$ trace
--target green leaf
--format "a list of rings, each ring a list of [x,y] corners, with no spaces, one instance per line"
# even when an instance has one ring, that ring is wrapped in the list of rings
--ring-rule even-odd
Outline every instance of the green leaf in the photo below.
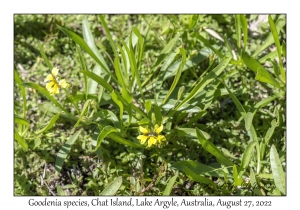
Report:
[[[60,149],[57,155],[55,164],[55,168],[57,172],[60,172],[64,163],[64,162],[67,157],[67,156],[70,152],[71,148],[78,138],[80,133],[82,132],[82,129],[81,129],[78,131],[72,136],[69,139]]]
[[[211,49],[216,54],[221,58],[225,57],[224,56],[220,51],[216,49],[210,44],[208,40],[207,40],[199,34],[198,33],[194,33],[194,32],[190,35],[192,36],[199,40],[199,41],[203,42],[205,46]]]
[[[62,188],[59,184],[56,185],[57,193],[59,196],[67,196],[68,195]]]
[[[186,167],[183,167],[183,170],[187,177],[191,180],[198,182],[208,184],[212,184],[210,185],[216,186],[216,184],[211,180],[203,176],[197,174],[193,172],[193,171]]]
[[[14,116],[14,121],[15,123],[24,125],[28,127],[30,126],[30,123],[25,119],[21,118],[17,116]]]
[[[233,171],[234,185],[237,186],[241,186],[243,181],[241,177],[240,178],[239,173],[237,169],[236,165],[233,165]]]
[[[155,71],[157,67],[161,64],[162,61],[164,61],[165,57],[170,53],[178,39],[180,35],[178,32],[175,37],[168,42],[168,43],[161,52],[159,56],[156,61],[156,62],[152,68],[153,70],[151,71]]]
[[[163,196],[169,196],[171,193],[176,180],[178,175],[178,172],[176,172],[176,174],[171,178],[169,180],[165,189],[163,193]]]
[[[109,70],[98,58],[86,43],[80,36],[73,32],[61,26],[57,25],[58,28],[70,38],[76,43],[85,51],[103,68],[106,72],[107,73],[111,76],[114,81],[118,83],[118,81],[115,77]]]
[[[252,112],[247,112],[245,122],[245,126],[247,131],[250,130],[252,123],[254,115],[254,113]]]
[[[273,35],[270,33],[268,36],[259,47],[252,56],[254,58],[255,58],[269,46],[274,43]],[[276,30],[279,31],[285,26],[286,22],[284,19],[280,18],[276,21]]]
[[[46,64],[51,71],[53,68],[52,64],[50,63],[43,49],[43,46],[38,42],[37,41],[39,52],[40,50],[40,54],[41,54],[43,58],[46,63]]]
[[[61,114],[62,112],[59,113],[55,115],[55,116],[51,118],[50,122],[43,128],[40,130],[35,132],[36,135],[37,133],[37,135],[41,133],[45,132],[53,127],[53,126]]]
[[[244,153],[243,154],[242,160],[241,163],[242,161],[241,165],[243,169],[246,169],[249,165],[250,160],[252,156],[252,152],[255,145],[256,147],[257,143],[256,141],[251,141],[253,142],[250,142],[246,148]]]
[[[117,56],[117,53],[115,44],[113,40],[112,41],[112,37],[109,29],[108,28],[108,27],[105,21],[103,16],[100,13],[99,18],[104,29],[106,34],[106,36],[110,44],[110,45],[113,50],[115,56]]]
[[[190,30],[194,28],[197,23],[199,16],[199,14],[195,14],[191,16],[190,19],[189,24],[189,28]]]
[[[219,160],[223,163],[229,166],[233,166],[235,164],[227,158],[221,151],[210,142],[209,142],[198,128],[196,128],[196,133],[199,140],[204,149],[213,155]]]
[[[188,168],[196,174],[205,176],[220,177],[224,177],[223,170],[222,168],[216,168],[209,166],[203,164],[195,161],[189,160],[185,161],[180,161],[173,164],[172,167],[173,167],[181,171],[183,171],[184,167]],[[232,175],[228,174],[229,177],[232,177],[230,176]]]
[[[281,48],[278,34],[277,30],[271,16],[269,15],[268,14],[268,19],[271,30],[276,47],[278,55],[280,71],[281,73],[281,80],[284,84],[286,81],[286,76],[285,71],[283,67],[282,58]]]
[[[286,176],[282,168],[281,162],[278,154],[276,149],[274,145],[271,146],[270,155],[270,162],[273,176],[276,187],[280,190],[281,193],[286,194]]]
[[[123,138],[124,137],[122,137],[115,133],[109,133],[108,136],[110,138],[116,142],[121,144],[137,148],[144,148],[144,146],[140,144],[138,144],[136,143]]]
[[[28,145],[26,141],[21,137],[17,131],[15,131],[14,134],[14,140],[16,140],[27,152],[28,148]]]
[[[176,75],[168,92],[164,98],[163,102],[162,102],[161,106],[165,103],[174,90],[181,76],[181,73],[184,66],[186,62],[186,53],[184,49],[182,48],[180,48],[180,50],[182,57],[182,61],[181,65],[178,69]]]
[[[21,94],[23,99],[23,116],[25,119],[26,115],[27,106],[26,103],[27,105],[26,93],[25,89],[22,84],[23,83],[16,70],[14,70],[14,79],[19,86],[20,90],[21,90]]]
[[[275,80],[273,76],[269,74],[269,73],[259,62],[248,55],[244,52],[242,55],[242,59],[246,66],[257,74],[255,79],[260,81],[263,82],[269,83],[269,84],[274,86],[275,87],[280,88],[280,87],[279,83]]]
[[[131,104],[133,99],[133,98],[130,94],[123,85],[122,90],[122,97],[126,100],[128,104]]]
[[[246,15],[241,14],[240,17],[241,24],[243,32],[244,44],[244,51],[245,51],[247,46],[248,32],[248,25],[247,20],[245,16]]]
[[[101,144],[103,140],[109,133],[113,132],[117,132],[119,131],[115,128],[111,126],[105,126],[101,131],[99,135],[98,136],[97,140],[97,144],[94,150],[95,152],[98,149]]]
[[[154,103],[154,112],[155,116],[156,124],[161,125],[162,123],[162,117],[161,108],[156,104],[158,103]]]
[[[120,109],[120,121],[122,125],[123,117],[123,110],[124,110],[122,101],[118,99],[118,97],[115,91],[113,91],[112,93],[111,91],[111,96],[113,101],[117,104]]]
[[[118,177],[107,186],[100,194],[102,196],[111,196],[115,195],[121,186],[122,184],[122,176],[120,176]]]
[[[147,113],[149,113],[150,112],[152,108],[152,104],[150,100],[146,100],[144,105]]]
[[[88,94],[96,94],[97,92],[97,87],[99,83],[95,80],[91,78],[89,78],[88,81]],[[101,67],[99,65],[95,65],[94,69],[93,67],[93,72],[85,70],[81,71],[84,75],[86,77],[88,76],[82,72],[84,71],[89,72],[100,77],[102,79],[100,76],[101,74]],[[107,83],[105,80],[104,81]],[[101,86],[103,87],[102,84]]]
[[[220,75],[227,65],[230,62],[231,58],[228,58],[224,60],[210,72],[203,78],[183,100],[165,117],[164,121],[170,117],[183,105],[189,101],[201,91],[209,84],[213,81]]]
[[[235,23],[237,42],[237,46],[239,50],[241,47],[241,25],[240,16],[241,15],[237,14],[235,16]]]
[[[88,99],[84,104],[84,105],[81,111],[79,118],[74,126],[75,128],[80,126],[80,122],[85,120],[82,119],[84,119],[87,111],[90,106],[90,104],[92,100],[90,99]]]
[[[50,100],[59,108],[63,111],[65,111],[67,113],[69,112],[59,103],[54,99],[46,89],[37,84],[33,83],[23,83],[23,86],[32,88],[36,90],[42,94]]]
[[[89,71],[84,70],[80,72],[82,73],[95,81],[106,89],[110,92],[114,91],[113,90],[112,86],[109,84],[103,79],[94,73]]]

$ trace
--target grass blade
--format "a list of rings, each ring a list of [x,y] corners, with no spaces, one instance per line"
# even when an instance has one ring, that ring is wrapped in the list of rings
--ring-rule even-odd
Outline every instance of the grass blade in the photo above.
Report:
[[[78,130],[73,136],[71,136],[67,142],[62,146],[57,155],[55,164],[55,168],[57,172],[60,172],[67,156],[69,153],[71,149],[71,148],[77,139],[78,139],[79,135],[82,131],[82,129]]]
[[[235,16],[235,24],[236,32],[237,46],[239,50],[241,47],[241,25],[240,16],[241,15],[237,14]]]

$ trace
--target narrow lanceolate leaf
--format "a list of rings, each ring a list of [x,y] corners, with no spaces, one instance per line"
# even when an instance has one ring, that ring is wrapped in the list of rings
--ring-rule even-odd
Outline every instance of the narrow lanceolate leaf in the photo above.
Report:
[[[247,112],[245,122],[245,126],[247,131],[250,130],[252,123],[254,115],[254,113],[252,112]]]
[[[251,160],[253,148],[257,145],[257,142],[255,141],[253,141],[249,143],[243,155],[242,162],[241,166],[242,166],[243,169],[246,169],[249,165],[250,160]]]
[[[108,40],[110,44],[110,46],[112,47],[115,57],[117,54],[116,47],[111,35],[110,30],[109,30],[107,25],[105,21],[103,16],[101,15],[99,15],[99,18],[104,29]]]
[[[197,137],[199,140],[203,148],[207,151],[213,155],[219,160],[223,163],[229,166],[233,166],[235,164],[227,158],[222,152],[209,141],[208,141],[202,133],[197,127],[196,130]]]
[[[161,106],[163,106],[167,100],[174,90],[181,76],[181,73],[186,62],[186,53],[184,49],[182,48],[180,48],[180,51],[182,55],[182,62],[180,66],[177,71],[176,75],[171,86],[162,103]]]
[[[122,96],[126,101],[129,105],[130,103],[131,105],[133,98],[124,86],[122,88]]]
[[[73,32],[65,28],[58,25],[57,26],[58,28],[70,38],[76,43],[85,51],[103,68],[112,78],[114,81],[118,83],[118,81],[114,75],[112,75],[112,74],[109,70],[98,58],[86,43],[80,36]]]
[[[26,97],[26,93],[25,89],[22,85],[23,82],[22,81],[20,77],[19,76],[18,72],[15,69],[14,72],[14,79],[17,83],[18,84],[21,91],[21,93],[23,100],[23,116],[25,119],[26,115],[27,104],[26,100],[27,101]]]
[[[210,44],[208,40],[207,40],[199,34],[197,33],[192,33],[192,37],[193,36],[200,41],[204,43],[205,46],[209,48],[213,51],[221,58],[225,57],[224,56],[220,51],[216,49]]]
[[[276,187],[280,190],[281,193],[286,194],[286,176],[284,171],[283,170],[279,156],[276,149],[274,145],[272,145],[270,152],[270,162],[273,176]]]
[[[114,90],[111,94],[112,100],[117,104],[120,109],[120,121],[122,125],[123,116],[123,112],[124,108],[122,107],[124,107],[122,101],[118,99],[118,97],[116,93],[115,92]]]
[[[180,103],[166,116],[165,120],[174,114],[178,109],[189,101],[201,91],[209,84],[217,78],[223,71],[229,62],[230,62],[231,58],[228,58],[224,60],[209,73],[199,82],[187,96],[187,97],[182,100],[181,103]]]
[[[167,45],[164,48],[157,59],[156,62],[153,67],[154,70],[153,71],[157,70],[156,69],[163,60],[164,62],[165,57],[170,53],[178,39],[180,35],[178,32],[175,37],[169,41]]]
[[[269,72],[256,60],[254,59],[246,53],[244,52],[242,55],[242,59],[246,66],[257,74],[255,79],[260,81],[263,82],[268,83],[273,86],[279,88],[280,88],[280,86],[279,84]]]
[[[171,178],[169,180],[165,189],[163,193],[163,196],[169,196],[171,193],[176,180],[178,175],[178,172],[176,172],[176,174]]]
[[[89,107],[90,107],[91,99],[88,99],[84,104],[84,105],[81,111],[79,118],[74,126],[75,128],[78,127],[79,127],[81,121],[83,121],[84,116],[85,118],[86,112],[87,112]]]
[[[283,67],[282,58],[281,49],[278,33],[275,25],[271,17],[271,15],[268,15],[268,19],[269,23],[272,33],[273,37],[276,47],[278,55],[280,71],[281,73],[281,80],[284,84],[286,81],[286,76],[285,71]]]
[[[30,126],[30,123],[25,119],[21,118],[17,116],[14,116],[14,123],[20,124],[24,125],[28,127]]]
[[[199,175],[195,173],[187,167],[183,167],[183,170],[187,177],[191,180],[198,182],[208,184],[212,184],[210,185],[216,186],[216,184],[211,180],[205,177],[206,176]]]
[[[26,87],[28,87],[32,88],[36,90],[42,94],[50,100],[59,108],[63,111],[67,112],[68,114],[68,111],[58,102],[54,99],[46,89],[37,84],[33,83],[23,83],[22,85]]]
[[[102,142],[105,137],[110,133],[114,132],[118,132],[119,131],[115,128],[111,126],[105,126],[101,131],[97,139],[97,144],[94,150],[96,151],[98,149]]]
[[[17,131],[15,131],[14,134],[14,140],[16,140],[26,151],[28,149],[28,145],[26,141],[21,137]]]
[[[238,49],[240,49],[241,45],[241,25],[240,16],[241,15],[237,14],[235,16],[235,25],[236,29],[237,45]]]
[[[120,176],[118,177],[107,186],[100,194],[102,196],[111,196],[115,195],[121,186],[122,184],[122,176]]]
[[[42,45],[38,42],[38,46],[40,53],[42,56],[46,64],[51,71],[53,68],[52,64],[50,63],[43,49]]]
[[[233,166],[233,170],[234,184],[236,186],[241,186],[243,181],[241,177],[240,178],[239,173],[237,169],[236,165]]]
[[[144,148],[144,146],[140,144],[133,142],[122,137],[116,133],[112,133],[114,132],[108,134],[109,139],[110,138],[116,142],[121,144],[137,148]]]
[[[152,104],[150,100],[146,100],[144,104],[146,111],[148,114],[150,112],[152,108]]]
[[[272,119],[271,126],[266,133],[264,137],[264,142],[260,142],[262,143],[261,152],[261,158],[263,159],[265,155],[265,151],[267,146],[268,146],[270,138],[271,138],[277,125],[277,121],[274,119],[273,121]]]
[[[113,90],[112,86],[109,84],[103,79],[94,73],[89,71],[83,70],[85,71],[81,71],[81,73],[82,73],[95,81],[106,89],[110,92],[114,91]]]
[[[240,17],[241,24],[243,32],[244,48],[244,52],[246,48],[247,47],[248,31],[248,25],[247,20],[245,16],[246,15],[241,14]]]
[[[61,114],[63,112],[61,112],[57,114],[53,117],[52,117],[50,121],[45,127],[40,130],[35,132],[35,134],[39,134],[44,132],[52,128],[55,123]]]
[[[162,116],[161,109],[157,104],[156,102],[154,105],[154,111],[156,122],[156,124],[161,125],[162,121]]]
[[[64,163],[65,160],[71,149],[71,148],[78,138],[80,133],[81,133],[82,129],[78,130],[73,136],[71,136],[67,142],[62,146],[57,155],[55,164],[55,168],[57,172],[60,172]]]
[[[270,33],[268,36],[259,47],[252,56],[253,57],[255,58],[269,46],[274,43],[273,35]],[[275,26],[277,31],[279,31],[284,27],[286,23],[285,19],[280,18],[276,21]]]

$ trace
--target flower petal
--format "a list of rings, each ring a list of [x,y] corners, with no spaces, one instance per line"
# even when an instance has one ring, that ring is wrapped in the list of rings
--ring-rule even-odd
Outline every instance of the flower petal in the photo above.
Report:
[[[155,132],[158,134],[163,130],[163,125],[159,126],[156,124],[154,127]]]
[[[46,84],[46,89],[50,92],[52,92],[53,87],[52,86],[56,83],[52,82],[50,82]]]
[[[66,88],[70,86],[66,81],[67,80],[63,79],[59,81],[59,85],[63,88]]]
[[[158,135],[157,138],[158,142],[161,143],[163,143],[161,142],[166,140],[166,139],[164,135]]]
[[[141,144],[144,144],[146,141],[148,137],[149,136],[142,135],[140,135],[136,138],[140,140]]]
[[[59,69],[55,67],[52,69],[52,74],[55,78],[57,76]]]
[[[57,84],[54,84],[52,91],[53,93],[51,94],[58,94],[59,93],[59,89]]]
[[[139,130],[144,134],[148,134],[150,132],[149,129],[145,128],[141,126],[139,126]]]
[[[52,74],[48,74],[45,80],[43,81],[45,82],[49,81],[53,81],[54,80]]]
[[[148,147],[152,147],[151,146],[156,144],[157,143],[157,139],[153,136],[152,135],[148,141]]]

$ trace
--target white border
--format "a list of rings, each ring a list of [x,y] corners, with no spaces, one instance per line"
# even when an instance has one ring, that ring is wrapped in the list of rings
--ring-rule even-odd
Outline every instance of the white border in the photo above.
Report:
[[[0,34],[1,51],[1,73],[2,79],[0,83],[1,92],[4,97],[1,102],[1,118],[0,123],[1,133],[5,133],[1,137],[1,159],[0,157],[1,175],[0,206],[4,209],[11,209],[17,207],[24,209],[32,209],[27,203],[30,197],[13,197],[13,87],[13,14],[18,13],[70,13],[74,14],[81,13],[121,13],[125,14],[130,13],[148,13],[153,14],[168,13],[172,14],[177,13],[201,13],[205,14],[210,13],[217,13],[221,14],[226,13],[287,13],[287,53],[288,57],[287,62],[288,69],[287,74],[287,98],[288,102],[287,113],[287,161],[287,184],[287,197],[242,197],[242,199],[253,200],[271,200],[274,208],[283,207],[288,207],[292,208],[298,206],[298,201],[299,181],[295,178],[299,173],[298,159],[299,137],[297,130],[299,130],[299,105],[297,84],[300,84],[299,79],[300,66],[298,62],[299,60],[299,14],[298,5],[293,3],[294,1],[263,0],[241,1],[237,0],[221,1],[202,1],[198,0],[190,1],[164,1],[160,0],[144,1],[133,0],[129,1],[117,1],[113,0],[105,1],[61,1],[56,0],[48,1],[18,1],[1,1],[0,6],[1,36]],[[65,197],[58,200],[90,200],[93,198],[85,197]],[[225,200],[232,200],[239,199],[239,197],[211,197],[210,200],[217,200],[221,198]],[[167,201],[170,197],[158,197]],[[183,198],[174,198],[179,201]],[[41,199],[44,197],[36,197],[36,199]],[[52,196],[52,200],[58,198]],[[155,197],[151,197],[148,199],[155,199]]]

